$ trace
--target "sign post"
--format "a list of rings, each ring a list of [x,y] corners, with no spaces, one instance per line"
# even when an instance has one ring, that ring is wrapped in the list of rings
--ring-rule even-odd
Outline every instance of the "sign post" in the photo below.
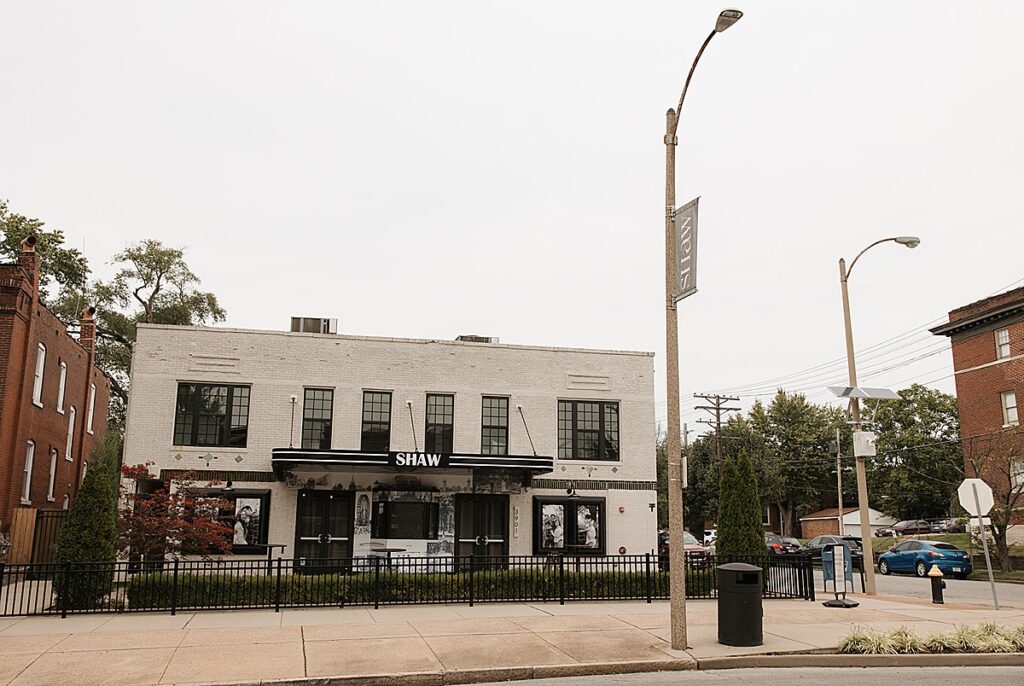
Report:
[[[958,488],[958,494],[961,505],[973,516],[977,517],[979,530],[982,541],[988,575],[992,592],[994,608],[998,610],[999,606],[985,530],[983,518],[991,509],[994,503],[992,488],[980,478],[969,478],[964,480]]]

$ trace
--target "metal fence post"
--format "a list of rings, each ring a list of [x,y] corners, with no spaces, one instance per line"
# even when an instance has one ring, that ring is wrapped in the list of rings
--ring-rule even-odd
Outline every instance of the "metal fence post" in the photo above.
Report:
[[[179,559],[175,558],[174,560],[172,582],[171,605],[170,612],[172,616],[176,616],[178,589],[179,567]]]
[[[807,555],[804,561],[805,571],[807,580],[809,600],[814,601],[815,599],[815,591],[814,568],[812,556]]]
[[[559,552],[559,599],[560,605],[565,605],[565,590],[564,567],[564,555]]]
[[[649,605],[652,601],[652,590],[651,567],[651,555],[648,551],[645,555],[645,577],[646,597],[646,601]]]
[[[474,595],[475,591],[474,586],[474,571],[475,563],[474,565],[475,556],[471,555],[469,559],[469,605],[471,608],[474,604]]]
[[[374,556],[374,608],[379,610],[380,590],[380,556]]]
[[[60,602],[61,617],[62,619],[67,617],[68,594],[68,587],[70,576],[70,563],[66,561],[63,565],[63,572],[61,581]]]
[[[275,587],[275,612],[280,612],[281,596],[281,587],[282,558],[277,558],[277,563]]]

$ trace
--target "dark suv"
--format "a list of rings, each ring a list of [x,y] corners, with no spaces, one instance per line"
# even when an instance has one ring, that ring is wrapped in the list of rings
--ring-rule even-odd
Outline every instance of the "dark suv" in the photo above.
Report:
[[[799,552],[810,553],[815,562],[820,562],[823,548],[827,546],[838,544],[842,544],[849,548],[851,552],[851,558],[857,560],[863,557],[863,549],[861,539],[853,536],[822,535],[810,540]]]

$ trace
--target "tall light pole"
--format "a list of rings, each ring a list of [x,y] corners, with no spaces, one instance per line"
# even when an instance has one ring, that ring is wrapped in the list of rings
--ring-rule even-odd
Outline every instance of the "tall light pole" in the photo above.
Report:
[[[915,249],[920,243],[920,238],[912,236],[900,236],[881,239],[869,245],[856,255],[848,269],[844,259],[839,259],[839,266],[844,318],[849,380],[849,387],[856,387],[857,381],[851,318],[848,291],[848,278],[858,259],[871,248],[884,242],[893,242]],[[866,593],[873,596],[876,592],[868,504],[865,458],[857,455],[854,449],[860,523],[860,530],[866,579]],[[860,421],[859,399],[853,396],[850,400],[850,412],[854,431],[859,431]]]
[[[675,191],[675,156],[679,118],[687,90],[700,57],[713,37],[733,25],[743,15],[739,10],[727,9],[721,12],[714,27],[698,51],[687,77],[676,108],[666,112],[666,131],[664,139],[666,151],[665,214],[666,356],[667,392],[667,432],[666,445],[668,468],[671,644],[673,649],[684,651],[687,647],[685,596],[685,560],[683,534],[684,526],[684,515],[680,425],[678,351],[678,323],[675,291],[677,260],[674,230]]]

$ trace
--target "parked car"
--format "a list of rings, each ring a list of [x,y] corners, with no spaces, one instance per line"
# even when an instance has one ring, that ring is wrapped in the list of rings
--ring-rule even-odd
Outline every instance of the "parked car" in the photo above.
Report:
[[[712,561],[709,549],[701,544],[689,531],[683,531],[684,551],[688,568],[704,569],[711,565]],[[666,532],[659,535],[659,570],[669,570],[669,536]]]
[[[940,519],[932,523],[931,528],[931,533],[963,533],[966,529],[964,522],[960,519],[956,518]]]
[[[717,539],[717,529],[704,529],[703,544],[704,546],[709,547],[714,545]]]
[[[777,534],[769,533],[765,533],[765,541],[770,554],[787,554],[797,552],[801,547],[799,543],[796,539],[788,539],[796,543],[787,542],[787,540]]]
[[[797,538],[789,537],[782,537],[784,542],[790,546],[795,550],[793,551],[798,551],[803,546]]]
[[[937,566],[942,573],[965,579],[972,571],[972,563],[969,555],[952,544],[925,540],[912,540],[902,542],[879,556],[877,565],[879,573],[886,575],[895,572],[911,572],[920,577],[925,577],[933,564]]]
[[[812,558],[815,563],[820,563],[822,554],[822,549],[827,546],[842,544],[850,549],[852,560],[858,560],[863,557],[863,550],[860,538],[850,536],[822,535],[808,541],[798,552],[811,554]]]
[[[880,537],[883,536],[899,536],[911,534],[932,533],[931,524],[925,520],[905,520],[897,523],[891,527],[884,527],[876,530],[875,535]]]

